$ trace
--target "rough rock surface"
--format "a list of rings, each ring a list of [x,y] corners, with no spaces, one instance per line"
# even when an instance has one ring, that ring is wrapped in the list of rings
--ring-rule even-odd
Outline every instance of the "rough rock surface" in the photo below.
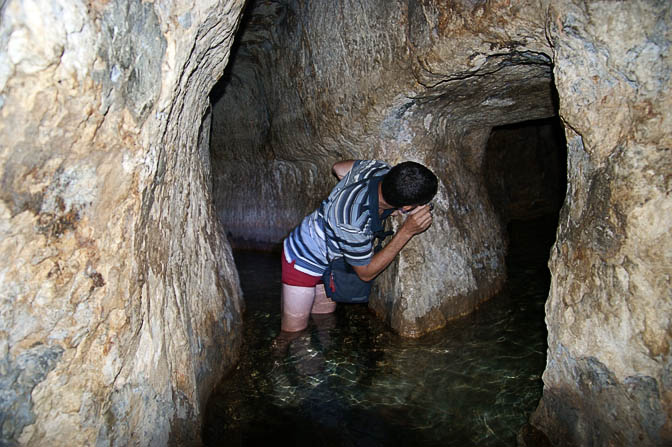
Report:
[[[208,137],[209,127],[199,127],[208,108],[208,93],[224,70],[243,1],[214,2],[116,0],[103,2],[11,0],[0,2],[0,318],[0,445],[185,445],[184,440],[198,442],[201,410],[214,383],[236,359],[240,324],[240,290],[230,251],[212,208]]]
[[[549,346],[543,398],[526,432],[560,445],[668,445],[672,442],[670,337],[672,250],[670,47],[672,15],[670,2],[655,0],[621,2],[470,0],[250,1],[225,84],[213,92],[214,108],[208,108],[208,94],[224,71],[243,1],[115,0],[105,2],[0,0],[0,335],[0,422],[3,445],[182,445],[197,438],[201,410],[214,381],[235,360],[240,331],[240,291],[224,230],[236,238],[274,244],[314,206],[336,181],[328,175],[331,163],[345,157],[419,160],[434,169],[441,180],[433,228],[407,246],[397,262],[379,278],[371,307],[399,333],[416,336],[438,327],[493,295],[504,279],[505,237],[484,181],[484,157],[492,128],[559,114],[566,128],[568,190],[550,263],[553,280],[547,307]]]
[[[547,368],[544,374],[544,396],[532,421],[557,445],[672,445],[672,371],[670,325],[672,313],[672,114],[671,79],[672,7],[669,2],[639,1],[622,3],[554,1],[549,13],[549,33],[554,46],[555,76],[568,143],[568,183],[567,196],[549,266],[553,276],[545,313],[549,334]]]
[[[433,227],[424,235],[413,240],[400,256],[399,262],[378,279],[372,308],[402,334],[415,337],[444,325],[447,320],[468,313],[500,288],[505,277],[504,258],[506,243],[481,175],[486,144],[493,126],[555,115],[551,91],[551,52],[544,35],[544,14],[534,2],[514,7],[505,2],[483,3],[466,2],[440,6],[432,2],[382,1],[355,2],[255,2],[250,4],[226,80],[213,109],[212,159],[224,162],[215,166],[215,198],[220,219],[233,238],[276,243],[336,184],[329,170],[334,161],[345,158],[380,158],[392,164],[407,159],[423,162],[435,171],[441,180]],[[232,186],[228,179],[248,179],[241,188],[236,180]]]
[[[344,157],[376,157],[395,163],[403,159],[417,160],[435,169],[441,180],[433,228],[407,246],[397,261],[378,279],[371,307],[399,333],[414,336],[441,326],[446,320],[467,312],[496,291],[504,277],[505,241],[484,181],[484,153],[493,127],[559,115],[565,126],[567,146],[567,196],[550,264],[553,281],[547,308],[549,347],[544,396],[532,422],[556,445],[663,445],[670,442],[670,321],[671,310],[670,167],[670,4],[662,1],[598,2],[365,1],[302,2],[289,0],[251,2],[226,89],[214,107],[213,122],[226,121],[224,133],[213,135],[213,157],[228,161],[215,170],[224,176],[214,182],[219,217],[233,236],[275,243],[315,205],[314,192],[324,195],[335,181],[328,176],[330,163]],[[233,187],[224,179],[242,171],[250,182]],[[254,168],[245,164],[250,154]]]

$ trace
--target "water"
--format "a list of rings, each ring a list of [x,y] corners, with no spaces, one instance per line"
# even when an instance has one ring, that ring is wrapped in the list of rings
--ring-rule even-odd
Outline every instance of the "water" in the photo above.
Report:
[[[420,339],[407,339],[397,336],[371,314],[365,305],[340,305],[335,314],[311,319],[308,329],[291,339],[278,339],[280,323],[279,308],[280,272],[278,254],[238,251],[235,256],[246,301],[244,345],[238,367],[225,378],[209,401],[203,433],[204,444],[208,446],[248,446],[269,444],[303,446],[515,446],[517,433],[537,405],[542,389],[541,375],[545,366],[546,336],[543,307],[548,291],[550,278],[546,265],[551,240],[538,238],[541,225],[519,223],[514,226],[508,264],[509,278],[505,290],[474,313]]]

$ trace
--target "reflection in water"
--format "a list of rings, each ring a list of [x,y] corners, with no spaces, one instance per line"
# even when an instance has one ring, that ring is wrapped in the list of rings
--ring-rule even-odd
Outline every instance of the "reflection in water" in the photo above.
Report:
[[[546,263],[550,241],[519,245],[514,237],[508,264],[509,280],[505,291],[482,306],[480,310],[420,339],[404,339],[394,334],[370,313],[365,305],[340,305],[335,314],[312,317],[308,328],[299,334],[278,336],[280,324],[279,306],[280,280],[279,255],[240,251],[235,256],[246,301],[244,344],[239,365],[220,385],[209,401],[203,435],[207,446],[276,444],[302,446],[396,446],[407,445],[440,446],[488,446],[515,445],[516,434],[532,412],[541,396],[542,384],[540,377],[545,365],[546,337],[543,308],[549,285]],[[535,224],[517,234],[535,239]]]

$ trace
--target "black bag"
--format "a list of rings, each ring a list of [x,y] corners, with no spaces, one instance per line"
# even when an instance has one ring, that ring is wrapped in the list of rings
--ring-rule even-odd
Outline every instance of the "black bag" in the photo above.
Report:
[[[333,259],[323,274],[322,278],[324,283],[326,295],[335,302],[346,303],[367,303],[368,301],[373,281],[365,281],[361,280],[352,267],[345,261],[343,257]]]
[[[343,303],[368,303],[369,297],[373,281],[362,281],[354,270],[352,266],[347,263],[343,257],[338,257],[330,261],[322,276],[325,288],[326,295],[333,301]],[[378,238],[378,242],[373,251],[378,252],[382,247],[382,241],[394,232],[390,231],[384,231],[382,224],[377,213],[378,209],[372,210],[372,220],[371,224],[374,235],[374,241]],[[378,193],[377,183],[381,180],[376,178],[377,182],[369,185],[370,203],[373,195]],[[388,210],[382,215],[383,219],[389,216],[394,210]],[[363,181],[347,186],[350,187],[365,181]],[[367,179],[366,181],[374,179]]]

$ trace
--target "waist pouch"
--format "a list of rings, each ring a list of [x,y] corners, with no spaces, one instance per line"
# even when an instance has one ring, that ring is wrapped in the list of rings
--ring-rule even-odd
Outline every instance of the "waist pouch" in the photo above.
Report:
[[[343,303],[368,303],[373,281],[363,281],[357,274],[351,265],[346,262],[344,257],[332,259],[322,276],[326,294],[332,301]],[[382,243],[385,238],[393,234],[393,231],[387,231],[381,230],[375,233],[374,240],[378,238],[378,243],[374,249],[376,253],[382,249]]]
[[[373,281],[365,281],[361,280],[352,267],[345,261],[342,256],[331,261],[324,273],[322,277],[324,283],[326,295],[333,301],[343,303],[368,303],[369,297]]]

